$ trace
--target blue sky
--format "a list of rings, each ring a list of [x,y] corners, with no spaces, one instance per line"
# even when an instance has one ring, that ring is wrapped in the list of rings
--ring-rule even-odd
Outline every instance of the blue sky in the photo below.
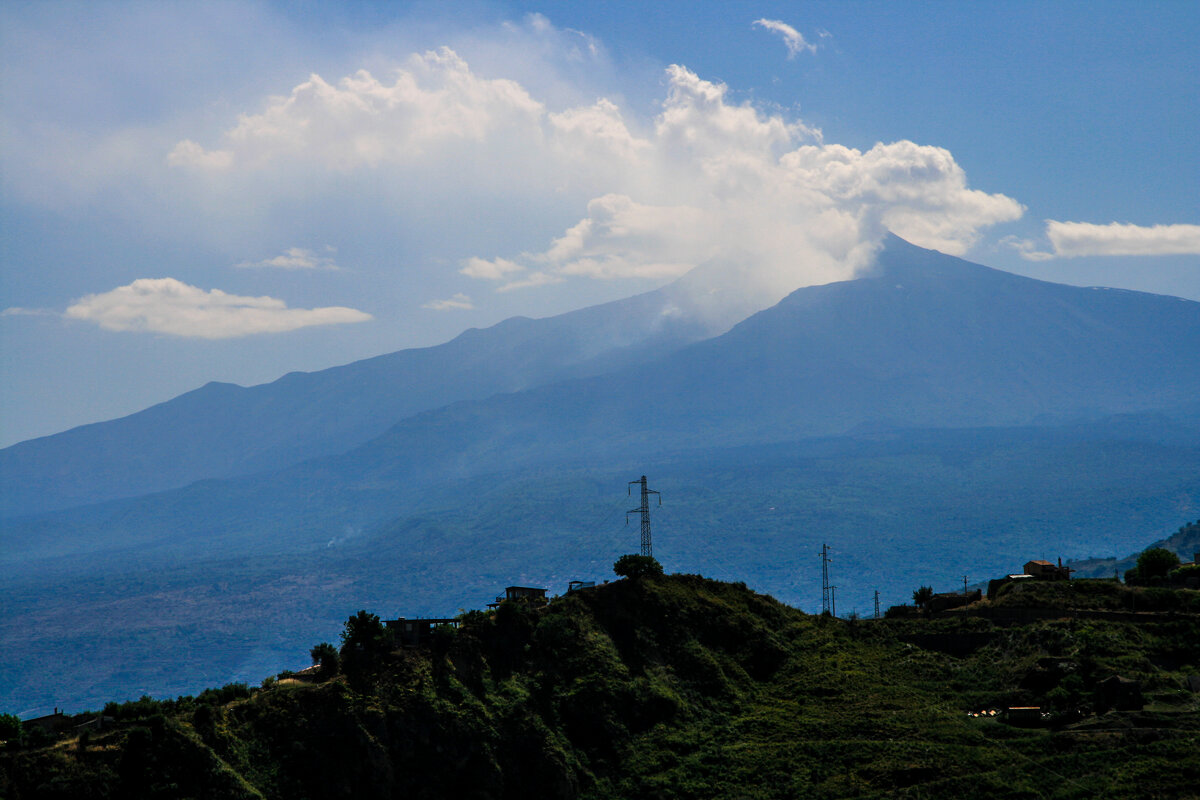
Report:
[[[804,285],[854,276],[886,231],[986,264],[1050,280],[1167,293],[1200,300],[1200,118],[1200,6],[1194,3],[656,3],[277,4],[231,3],[9,3],[0,7],[2,80],[0,172],[0,445],[135,411],[212,380],[251,384],[411,346],[429,345],[515,314],[542,316],[653,288],[707,259],[744,259],[756,265],[762,298]]]

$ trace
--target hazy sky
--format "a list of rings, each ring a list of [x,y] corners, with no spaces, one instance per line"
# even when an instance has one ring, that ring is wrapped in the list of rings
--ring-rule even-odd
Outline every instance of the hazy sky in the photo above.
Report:
[[[857,3],[822,3],[406,3],[5,3],[0,6],[0,260],[0,445],[125,414],[214,380],[251,384],[412,346],[433,344],[513,315],[543,316],[653,288],[712,258],[752,263],[761,282],[779,291],[853,276],[889,229],[915,243],[1042,279],[1200,297],[1200,3]]]

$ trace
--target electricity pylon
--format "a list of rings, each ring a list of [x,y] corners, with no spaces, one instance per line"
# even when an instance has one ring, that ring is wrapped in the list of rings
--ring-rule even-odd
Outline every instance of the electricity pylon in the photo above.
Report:
[[[628,525],[629,514],[640,513],[641,527],[641,555],[651,557],[653,556],[652,550],[650,518],[648,496],[652,494],[658,495],[658,502],[661,507],[661,495],[659,491],[647,489],[647,478],[643,475],[640,479],[628,482],[630,487],[634,484],[640,484],[640,498],[641,502],[638,508],[627,511],[626,521]],[[627,492],[631,494],[631,489],[627,488]]]
[[[829,556],[829,549],[827,544],[823,544],[820,555],[822,562],[822,613],[831,613],[831,602],[829,578],[829,564],[832,560]]]

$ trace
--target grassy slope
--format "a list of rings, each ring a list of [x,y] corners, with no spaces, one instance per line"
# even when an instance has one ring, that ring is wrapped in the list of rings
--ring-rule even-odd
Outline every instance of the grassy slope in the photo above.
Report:
[[[0,761],[0,796],[9,798],[114,796],[303,797],[742,797],[1185,797],[1200,784],[1200,714],[1196,697],[1180,689],[1182,675],[1200,671],[1200,622],[1196,618],[1141,625],[1063,620],[1001,630],[981,620],[840,621],[809,616],[736,585],[676,574],[662,579],[618,582],[557,600],[541,610],[505,605],[492,617],[475,613],[460,633],[436,640],[431,651],[397,653],[368,678],[310,686],[282,686],[200,712],[185,703],[169,714],[93,738],[83,754],[73,744],[5,754]],[[989,705],[1065,702],[1071,691],[1087,694],[1088,683],[1114,673],[1141,679],[1150,703],[1145,713],[1117,712],[1057,731],[1015,729],[965,712]],[[965,630],[990,640],[968,657],[956,658],[909,643],[915,633],[961,635]],[[1046,660],[1072,663],[1081,683],[1047,675]]]

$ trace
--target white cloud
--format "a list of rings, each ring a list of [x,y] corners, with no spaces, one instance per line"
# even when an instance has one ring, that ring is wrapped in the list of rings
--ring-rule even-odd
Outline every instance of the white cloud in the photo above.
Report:
[[[457,293],[447,299],[430,301],[422,305],[422,308],[438,311],[461,310],[471,310],[475,308],[474,304],[469,296],[463,293]]]
[[[527,274],[519,280],[512,281],[498,288],[497,292],[507,292],[517,289],[534,287],[554,284],[563,282],[564,279],[560,276],[541,271],[534,271]]]
[[[389,82],[379,80],[364,68],[332,85],[315,73],[285,96],[270,98],[261,113],[241,115],[236,126],[223,135],[224,147],[208,151],[191,140],[181,141],[168,156],[168,164],[215,170],[262,167],[272,162],[291,159],[312,160],[341,171],[392,163],[416,164],[454,143],[482,143],[493,133],[537,135],[544,107],[511,79],[482,79],[453,51],[445,47],[411,57]]]
[[[1115,222],[1103,225],[1089,223],[1046,220],[1046,234],[1057,257],[1095,256],[1141,256],[1189,254],[1200,255],[1200,225],[1183,224],[1144,226]]]
[[[227,150],[215,150],[207,151],[199,144],[191,140],[183,140],[178,143],[167,156],[167,164],[173,167],[188,167],[214,171],[222,171],[230,169],[233,163],[233,154]]]
[[[19,316],[58,316],[54,311],[47,309],[16,307],[9,307],[0,312],[0,317]]]
[[[106,330],[154,332],[189,338],[217,339],[232,338],[255,334],[284,332],[311,326],[362,322],[372,319],[371,315],[353,308],[331,307],[308,309],[289,309],[284,301],[266,296],[250,297],[228,294],[219,290],[206,291],[171,278],[138,279],[129,284],[104,293],[84,296],[67,308],[64,317],[94,322]]]
[[[821,132],[798,119],[730,101],[727,87],[674,64],[666,70],[667,90],[660,112],[651,120],[632,119],[611,96],[553,108],[516,81],[480,75],[454,51],[444,48],[412,57],[384,81],[363,70],[332,83],[315,74],[285,95],[268,99],[257,113],[243,114],[210,151],[187,139],[178,144],[169,161],[194,167],[185,174],[208,177],[195,191],[226,192],[230,198],[268,191],[264,205],[292,203],[289,190],[312,192],[316,186],[396,186],[388,213],[434,214],[445,241],[466,242],[458,271],[509,291],[584,278],[665,280],[706,262],[755,264],[747,279],[768,303],[801,285],[849,278],[866,265],[888,229],[919,245],[963,255],[987,227],[1019,218],[1024,208],[1012,198],[971,188],[964,171],[946,149],[904,141],[878,144],[864,151],[824,142]],[[465,198],[511,220],[528,238],[549,219],[563,220],[560,234],[548,240],[544,231],[521,250],[498,253],[470,243],[479,227],[473,214],[454,213]],[[288,252],[274,266],[300,266],[307,258]],[[542,18],[530,19],[535,33],[550,24]],[[761,27],[786,33],[769,19]],[[573,222],[563,210],[579,209]]]
[[[323,256],[311,250],[297,247],[287,248],[281,255],[255,262],[244,261],[236,265],[240,268],[270,268],[294,270],[340,270],[332,255],[337,251],[331,247],[326,248],[327,255]]]
[[[1200,255],[1200,225],[1182,224],[1143,226],[1125,223],[1100,224],[1046,220],[1046,236],[1050,244],[1049,251],[1042,249],[1032,240],[1009,236],[1002,238],[998,243],[1016,250],[1026,260],[1036,261],[1087,256],[1145,256],[1168,255]]]
[[[753,26],[758,26],[781,36],[788,51],[788,58],[794,58],[798,53],[806,51],[816,53],[817,46],[806,41],[801,33],[791,26],[781,21],[762,18],[753,22]],[[823,31],[820,35],[825,38],[829,35]]]
[[[700,264],[712,261],[755,263],[757,270],[744,278],[758,285],[746,288],[770,303],[800,285],[848,278],[867,263],[888,229],[918,244],[957,254],[965,253],[985,227],[1019,218],[1024,208],[1009,197],[970,189],[964,172],[947,150],[905,141],[877,145],[866,152],[821,142],[818,131],[746,105],[729,105],[725,86],[706,81],[680,66],[668,69],[670,87],[652,136],[632,139],[625,151],[638,170],[627,170],[617,161],[611,173],[624,190],[605,193],[588,202],[586,215],[540,251],[528,251],[508,259],[469,258],[462,273],[495,281],[508,280],[503,290],[543,285],[553,276],[567,277],[663,279],[680,275]],[[536,277],[523,277],[525,270],[537,270]]]
[[[525,267],[507,259],[497,258],[490,260],[477,257],[471,257],[463,261],[464,265],[459,272],[470,277],[489,280],[502,280],[510,274],[525,271]]]
[[[1010,234],[998,240],[998,245],[1016,250],[1024,259],[1032,261],[1044,261],[1054,258],[1054,254],[1039,250],[1038,244],[1030,239],[1024,239]]]

